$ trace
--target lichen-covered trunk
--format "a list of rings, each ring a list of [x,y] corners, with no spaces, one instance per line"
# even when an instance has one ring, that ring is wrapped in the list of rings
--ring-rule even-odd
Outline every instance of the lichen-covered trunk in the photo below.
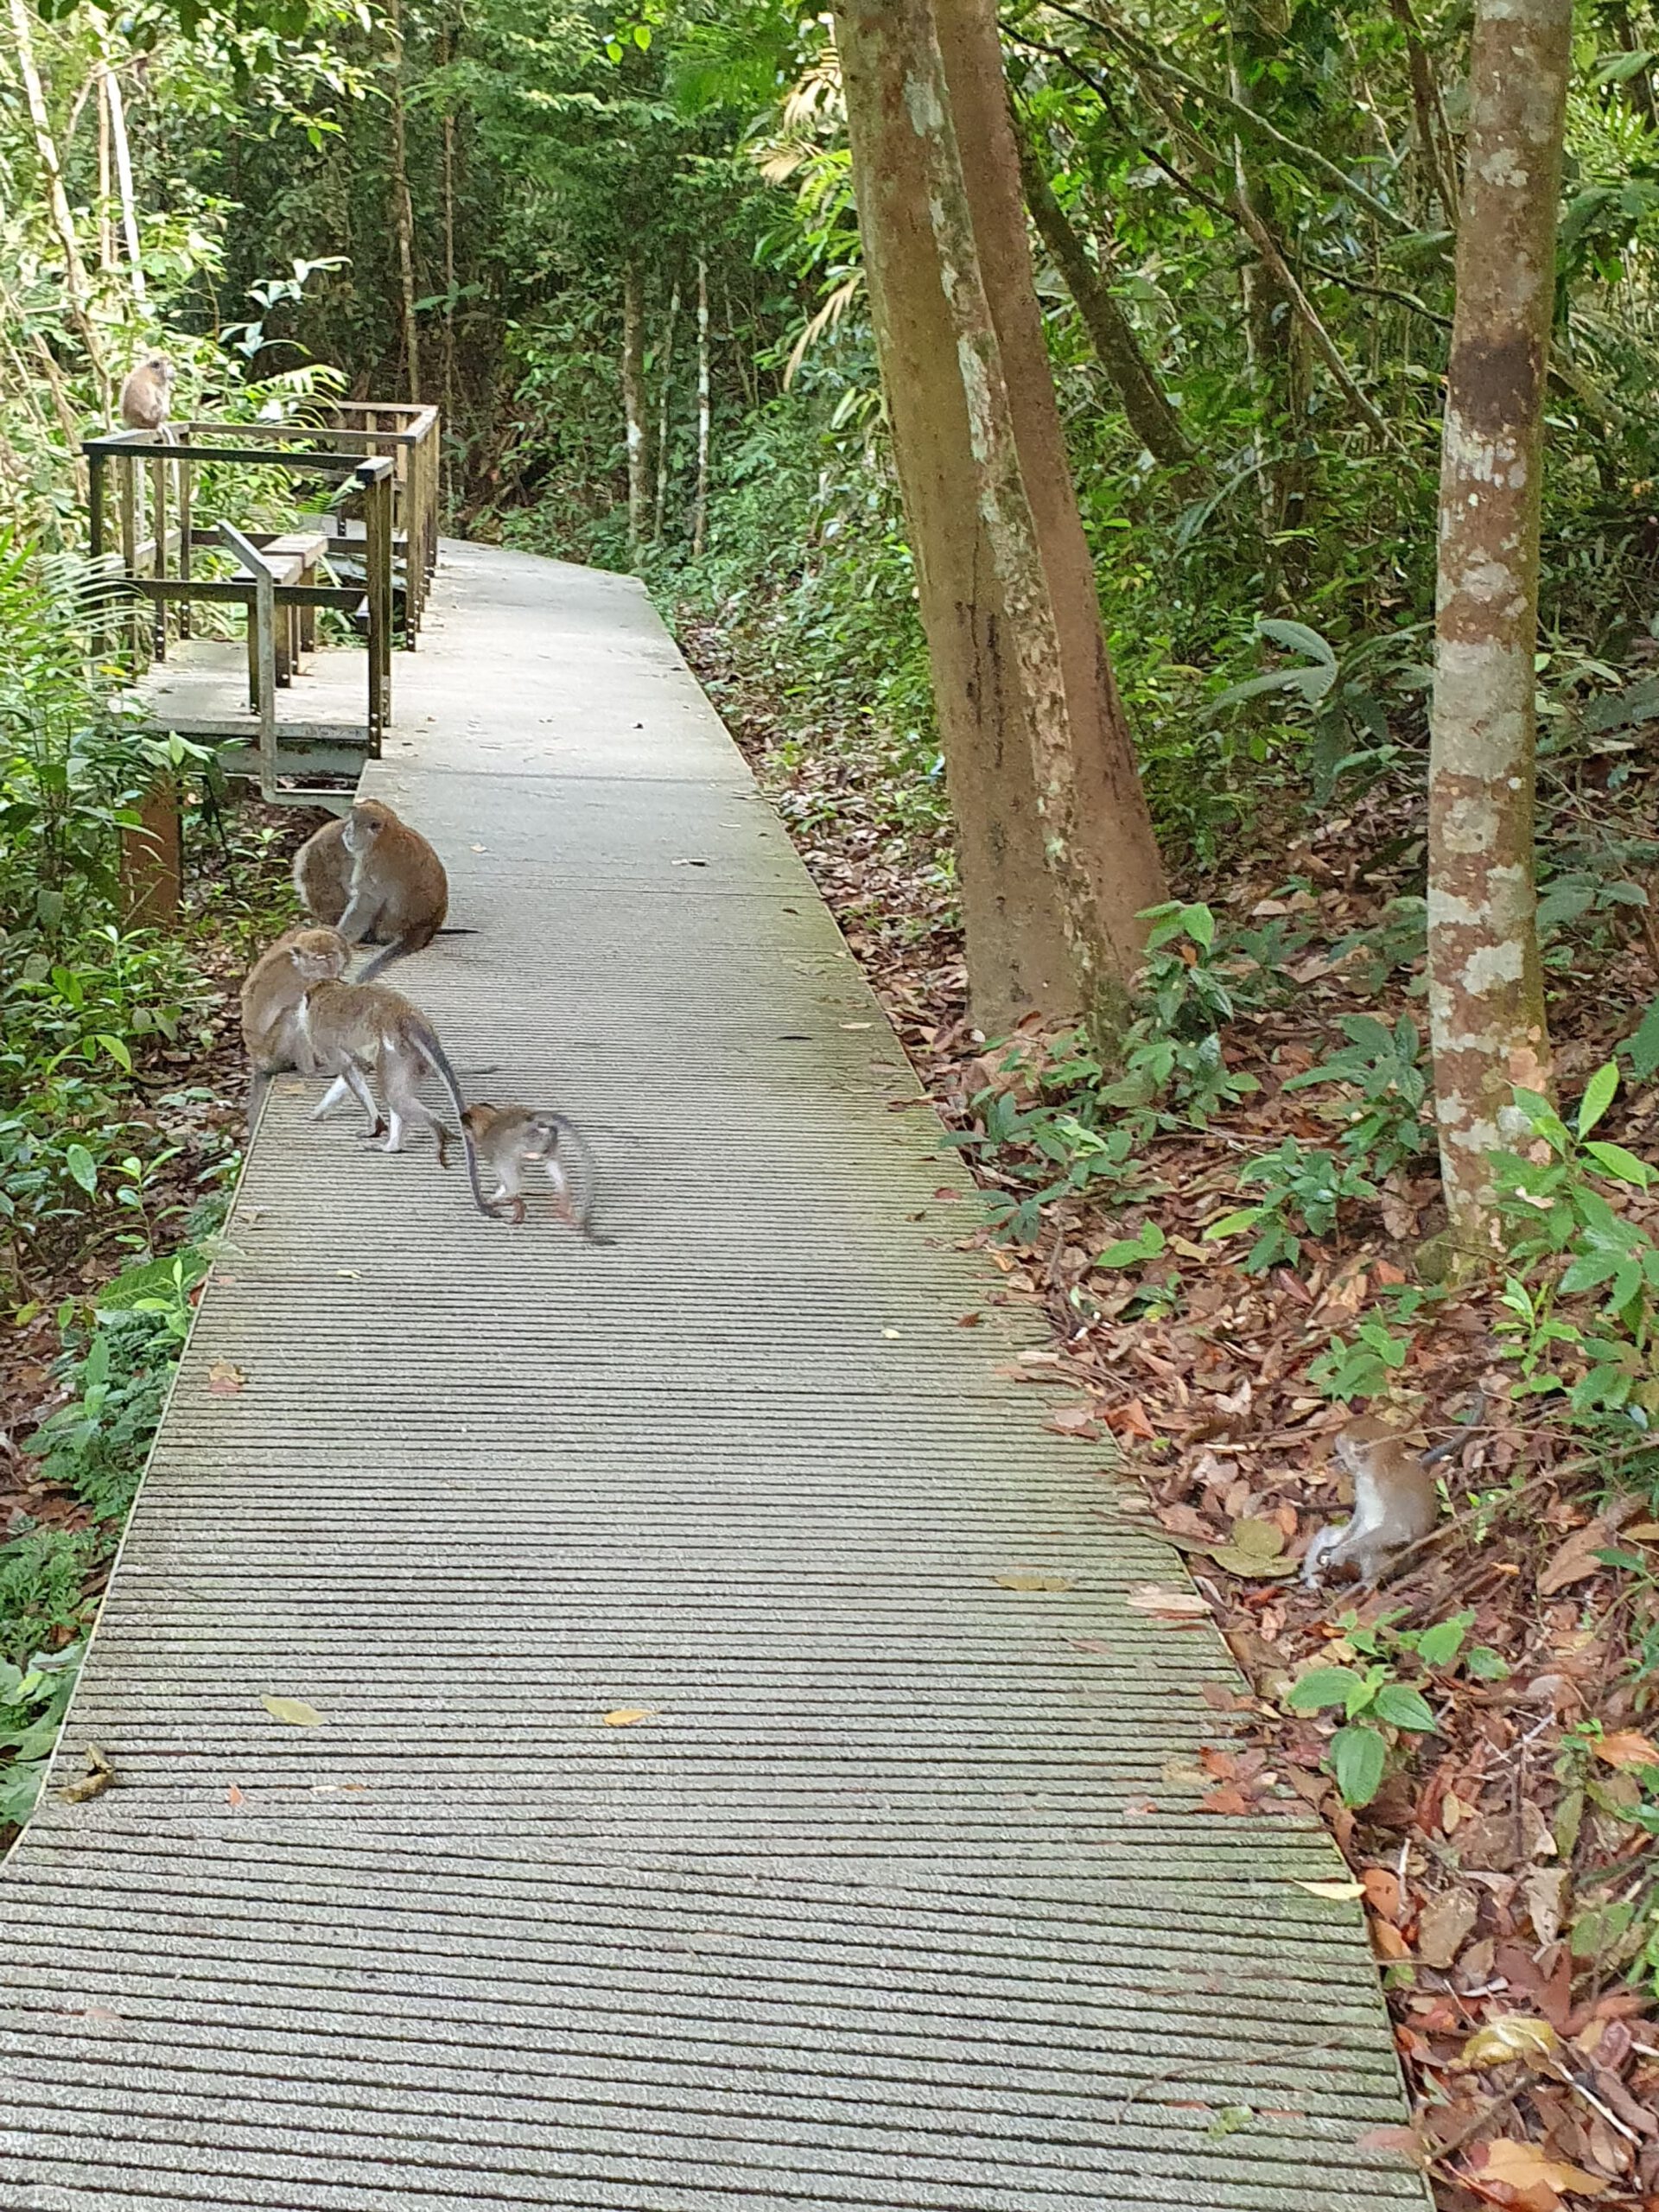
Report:
[[[836,12],[861,226],[896,461],[907,513],[957,837],[971,996],[976,1020],[995,1033],[1028,1011],[1085,1014],[1098,1031],[1116,1027],[1145,938],[1138,913],[1163,896],[1162,872],[1109,659],[1043,340],[993,0],[844,0]]]
[[[1517,1135],[1513,1088],[1547,1089],[1550,1061],[1536,933],[1534,862],[1535,671],[1542,429],[1571,22],[1570,0],[1478,0],[1471,48],[1467,133],[1440,486],[1436,675],[1432,716],[1428,880],[1430,1009],[1442,1172],[1453,1239],[1465,1251],[1488,1248],[1493,1234],[1488,1154]]]
[[[648,536],[651,506],[650,461],[648,449],[643,266],[632,257],[626,264],[623,274],[623,327],[621,375],[626,446],[629,543],[636,558],[641,553]]]

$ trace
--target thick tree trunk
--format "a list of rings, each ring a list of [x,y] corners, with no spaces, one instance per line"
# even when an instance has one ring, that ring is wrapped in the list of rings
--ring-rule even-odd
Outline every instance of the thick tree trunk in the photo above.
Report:
[[[1194,474],[1195,457],[1175,411],[1141,352],[1135,331],[1054,194],[1030,130],[1016,118],[1014,135],[1025,198],[1034,226],[1066,283],[1099,361],[1117,393],[1132,430],[1154,460],[1184,474]]]
[[[1478,0],[1471,48],[1468,129],[1440,486],[1436,677],[1433,703],[1429,807],[1429,996],[1443,1179],[1454,1238],[1464,1248],[1485,1246],[1491,1236],[1489,1152],[1517,1135],[1513,1086],[1545,1090],[1551,1073],[1536,933],[1534,861],[1535,673],[1542,429],[1571,22],[1570,0]]]
[[[711,376],[709,302],[707,264],[702,257],[698,257],[697,350],[697,421],[696,468],[693,537],[693,557],[700,557],[705,547],[709,500],[711,434]]]
[[[1116,1027],[1145,938],[1138,913],[1163,896],[1161,870],[1105,646],[1094,578],[1068,469],[1035,292],[993,0],[844,0],[836,11],[860,218],[896,460],[907,511],[956,823],[975,1016],[997,1032],[1029,1010],[1084,1013],[1098,1031]]]
[[[394,44],[390,91],[392,208],[398,259],[403,346],[409,399],[418,401],[422,395],[421,371],[413,237],[414,223],[407,163],[405,105],[403,89],[404,51],[400,0],[389,0],[388,22]]]
[[[630,551],[638,558],[647,539],[651,511],[643,274],[640,263],[631,257],[623,271],[623,334],[621,365],[627,465],[629,536]]]

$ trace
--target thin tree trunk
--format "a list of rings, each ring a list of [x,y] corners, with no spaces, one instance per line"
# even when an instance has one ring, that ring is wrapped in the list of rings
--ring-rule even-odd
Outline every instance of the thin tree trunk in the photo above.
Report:
[[[1068,471],[1033,276],[994,0],[842,0],[835,11],[867,268],[956,814],[974,1009],[987,1027],[1001,1030],[1028,1008],[1084,1013],[1098,1032],[1117,1028],[1145,935],[1137,914],[1162,895],[1161,871],[1106,652],[1094,579]]]
[[[99,248],[100,272],[111,274],[116,265],[113,228],[111,209],[113,189],[107,62],[99,62],[96,73],[99,180]]]
[[[1455,231],[1459,218],[1459,193],[1454,154],[1429,59],[1422,41],[1410,0],[1389,0],[1390,9],[1401,29],[1406,47],[1416,131],[1424,166],[1441,207],[1448,227]]]
[[[697,266],[698,275],[697,434],[696,497],[694,508],[693,556],[700,558],[705,547],[709,503],[711,434],[711,370],[709,284],[706,258],[699,257]]]
[[[1132,429],[1153,458],[1186,476],[1194,474],[1195,456],[1173,408],[1142,353],[1132,326],[1055,195],[1029,128],[1017,115],[1013,126],[1026,202],[1038,232],[1067,285],[1097,357],[1119,397]]]
[[[454,429],[456,275],[454,183],[455,118],[447,93],[442,119],[442,181],[443,218],[445,303],[442,333],[442,386],[443,418],[440,431],[440,450],[447,505],[454,505],[453,460]],[[443,52],[446,68],[454,60],[457,34],[453,28],[446,32]]]
[[[404,48],[400,0],[388,0],[387,17],[393,43],[390,95],[393,217],[398,257],[403,345],[408,397],[418,403],[422,391],[413,236],[414,222],[407,164],[405,105],[403,87]]]
[[[141,308],[147,307],[147,289],[142,259],[130,145],[122,94],[117,73],[105,64],[105,87],[121,207],[123,228],[128,251],[135,303]]]
[[[87,307],[88,288],[79,253],[34,47],[33,26],[27,0],[9,0],[10,16],[39,161],[45,181],[48,209],[65,262],[65,288],[69,310],[100,386],[107,389],[98,336]]]
[[[669,474],[671,378],[674,342],[681,302],[681,286],[677,276],[673,284],[666,322],[663,353],[659,371],[659,393],[653,527],[653,538],[660,543],[664,534]]]
[[[1536,930],[1534,855],[1535,684],[1542,432],[1567,81],[1571,55],[1571,0],[1478,0],[1471,44],[1467,147],[1440,480],[1436,673],[1432,714],[1428,855],[1429,1000],[1443,1179],[1454,1243],[1463,1249],[1489,1248],[1494,1236],[1488,1154],[1521,1133],[1512,1089],[1548,1090],[1551,1070]]]
[[[646,541],[651,508],[643,275],[640,262],[630,257],[623,271],[623,317],[622,380],[627,459],[629,541],[631,553],[638,559]]]

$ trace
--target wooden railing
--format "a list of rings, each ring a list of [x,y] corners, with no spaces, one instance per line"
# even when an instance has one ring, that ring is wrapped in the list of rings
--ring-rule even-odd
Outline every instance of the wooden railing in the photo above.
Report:
[[[148,601],[152,611],[148,636],[135,635],[135,648],[157,662],[167,658],[168,607],[176,607],[177,634],[189,636],[193,607],[231,603],[248,610],[251,707],[258,721],[263,773],[274,774],[276,684],[283,679],[276,633],[288,610],[331,608],[366,617],[366,736],[368,751],[377,756],[390,719],[397,458],[365,452],[371,434],[291,426],[190,423],[162,434],[124,430],[83,442],[89,470],[89,542],[95,562],[119,551],[119,569],[111,578],[112,592]],[[320,586],[281,575],[265,556],[283,534],[197,525],[194,476],[203,467],[227,464],[275,470],[296,479],[331,480],[362,505],[364,583]],[[229,547],[242,566],[237,577],[207,577],[194,573],[194,555],[205,549]],[[416,526],[410,565],[423,579],[416,602],[424,596],[425,518],[416,504],[405,499],[404,512]],[[111,608],[102,601],[95,649],[109,651]],[[435,507],[431,512],[431,548],[435,552]],[[417,487],[426,464],[416,463]]]

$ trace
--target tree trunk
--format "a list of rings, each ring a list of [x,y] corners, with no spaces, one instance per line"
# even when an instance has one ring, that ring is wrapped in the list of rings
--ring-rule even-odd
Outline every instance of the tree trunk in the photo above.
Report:
[[[1464,1249],[1489,1247],[1494,1232],[1487,1154],[1520,1134],[1512,1087],[1547,1090],[1551,1072],[1536,932],[1534,860],[1535,677],[1542,428],[1571,28],[1571,0],[1478,0],[1471,45],[1468,130],[1440,480],[1436,676],[1433,703],[1429,806],[1429,998],[1443,1179],[1454,1241]]]
[[[403,346],[408,397],[418,403],[422,395],[419,338],[416,305],[416,293],[413,242],[414,221],[407,164],[405,105],[403,89],[404,49],[400,0],[389,0],[387,19],[393,47],[389,99],[391,129],[391,178],[394,226],[398,257]]]
[[[1117,1028],[1145,938],[1138,913],[1163,895],[1160,867],[1106,650],[1093,575],[1068,469],[1034,286],[993,0],[842,0],[836,12],[861,226],[898,470],[906,500],[956,821],[974,1013],[987,1029],[1003,1031],[1024,1012],[1084,1013],[1098,1033]]]
[[[664,528],[669,473],[671,379],[674,343],[681,302],[681,286],[677,276],[672,288],[664,334],[664,347],[659,371],[659,389],[653,525],[653,538],[660,543]]]
[[[1258,251],[1258,260],[1241,266],[1248,356],[1257,384],[1256,398],[1268,442],[1277,434],[1290,448],[1259,475],[1264,499],[1263,525],[1270,537],[1300,528],[1306,521],[1310,467],[1303,448],[1306,436],[1311,382],[1308,336],[1294,282],[1271,240],[1283,230],[1270,175],[1255,136],[1235,135],[1235,206]],[[1251,69],[1276,60],[1289,26],[1281,0],[1246,0],[1230,33],[1230,71],[1232,98],[1252,112],[1256,105]],[[1299,593],[1307,571],[1305,552],[1294,543],[1270,547],[1269,561],[1293,599]]]
[[[455,188],[454,182],[455,118],[450,95],[446,92],[442,117],[442,171],[445,299],[441,365],[443,418],[440,430],[441,462],[446,505],[454,505],[453,463],[455,404],[457,273],[455,232]],[[453,26],[444,35],[443,56],[446,70],[454,62],[458,32]]]
[[[122,93],[115,70],[105,64],[105,85],[109,124],[112,140],[124,232],[130,262],[134,302],[142,309],[147,306],[147,287],[142,259],[130,144]]]
[[[647,539],[651,505],[646,389],[643,271],[639,260],[631,257],[625,265],[623,279],[622,386],[625,414],[628,491],[628,530],[630,551],[637,560]]]
[[[32,22],[26,0],[10,0],[10,20],[51,219],[64,257],[66,293],[68,307],[99,384],[107,391],[98,336],[87,306],[87,288],[44,92],[35,55]]]
[[[96,91],[98,131],[99,192],[99,245],[100,273],[111,274],[116,265],[111,207],[113,193],[108,80],[110,73],[107,62],[98,65]]]
[[[1131,324],[1056,197],[1029,129],[1015,117],[1014,137],[1026,202],[1039,233],[1066,283],[1100,362],[1117,393],[1132,430],[1154,460],[1187,476],[1194,474],[1195,457],[1173,408],[1143,355]]]
[[[1410,0],[1390,0],[1391,10],[1400,28],[1406,46],[1416,130],[1424,168],[1439,200],[1448,228],[1456,231],[1459,219],[1459,196],[1455,154],[1427,53],[1424,47]]]
[[[693,560],[700,560],[709,535],[709,264],[700,253],[697,257],[697,497],[691,520],[691,553]]]

